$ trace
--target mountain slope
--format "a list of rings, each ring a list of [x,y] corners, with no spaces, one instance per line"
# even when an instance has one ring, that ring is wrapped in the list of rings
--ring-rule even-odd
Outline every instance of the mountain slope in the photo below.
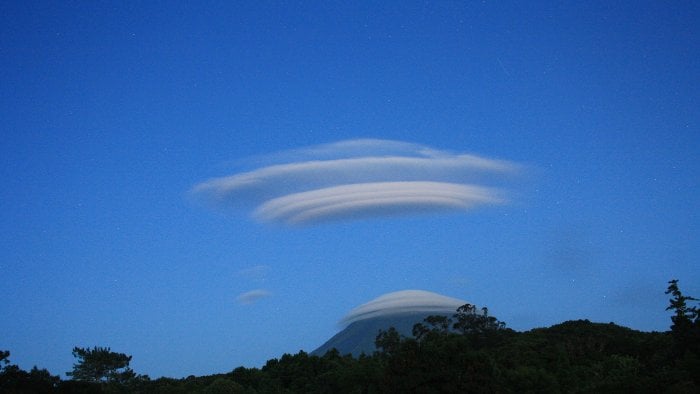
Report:
[[[416,312],[396,314],[385,316],[379,316],[356,321],[349,324],[349,325],[311,353],[313,355],[321,356],[334,347],[343,355],[349,353],[356,357],[363,353],[370,355],[376,350],[374,342],[380,330],[386,330],[390,327],[394,327],[400,334],[407,337],[411,337],[414,324],[422,322],[424,318],[430,315],[445,315],[444,310],[439,310],[434,313],[428,312]]]

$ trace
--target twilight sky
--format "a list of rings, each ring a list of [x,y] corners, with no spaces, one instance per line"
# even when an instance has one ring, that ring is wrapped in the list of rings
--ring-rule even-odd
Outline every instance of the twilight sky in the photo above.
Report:
[[[257,366],[286,352],[312,351],[343,327],[338,322],[356,307],[388,293],[420,289],[483,306],[513,329],[523,330],[579,318],[616,323],[641,330],[668,329],[666,281],[678,277],[683,292],[700,297],[700,6],[695,2],[586,2],[566,5],[524,2],[197,2],[56,2],[8,1],[0,3],[0,299],[0,350],[11,350],[11,360],[27,370],[35,364],[59,375],[71,369],[73,346],[105,346],[132,355],[134,371],[156,377],[224,373],[238,366]]]

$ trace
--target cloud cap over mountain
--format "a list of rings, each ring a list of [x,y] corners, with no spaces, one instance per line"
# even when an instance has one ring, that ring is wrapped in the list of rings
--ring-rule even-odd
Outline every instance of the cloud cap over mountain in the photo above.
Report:
[[[404,290],[385,294],[357,307],[352,310],[341,320],[341,324],[346,325],[358,321],[373,318],[400,314],[421,312],[453,314],[457,308],[467,303],[466,301],[423,290]]]
[[[358,218],[443,211],[464,211],[483,205],[501,204],[507,201],[504,191],[492,185],[509,175],[518,174],[520,166],[510,162],[461,153],[454,153],[425,146],[398,141],[371,139],[358,139],[314,146],[276,155],[277,163],[263,166],[253,170],[208,180],[193,186],[192,193],[218,206],[245,208],[252,205],[254,217],[262,221],[297,225]]]

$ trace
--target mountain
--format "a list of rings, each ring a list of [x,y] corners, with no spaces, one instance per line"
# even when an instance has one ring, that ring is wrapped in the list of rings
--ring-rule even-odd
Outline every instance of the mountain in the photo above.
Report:
[[[443,315],[452,317],[437,310],[436,313],[424,312],[400,314],[396,315],[374,317],[353,322],[318,348],[311,352],[311,355],[323,356],[328,350],[335,348],[343,355],[349,353],[356,357],[363,353],[370,355],[376,350],[375,345],[375,340],[380,330],[386,330],[390,327],[394,327],[401,335],[408,337],[412,337],[412,329],[414,324],[422,322],[428,315]]]
[[[376,349],[374,342],[380,330],[386,330],[390,327],[394,327],[402,336],[411,337],[414,324],[423,322],[428,315],[439,315],[451,317],[458,307],[467,303],[465,301],[422,290],[405,290],[397,292],[388,293],[355,308],[344,317],[341,322],[347,325],[346,327],[312,352],[310,354],[321,356],[331,349],[336,348],[340,354],[351,354],[358,357],[362,352],[370,356]]]

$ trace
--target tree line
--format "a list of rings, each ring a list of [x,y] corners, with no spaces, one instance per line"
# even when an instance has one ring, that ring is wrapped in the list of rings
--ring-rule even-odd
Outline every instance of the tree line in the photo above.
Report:
[[[0,393],[506,393],[539,392],[552,393],[659,392],[700,393],[700,316],[696,298],[683,295],[676,280],[671,280],[666,291],[671,297],[667,310],[672,311],[670,331],[664,332],[641,332],[613,324],[593,323],[587,320],[569,321],[549,327],[517,333],[482,308],[479,312],[469,303],[458,308],[453,316],[430,316],[414,325],[411,337],[404,337],[394,328],[378,331],[375,343],[377,349],[372,355],[341,355],[335,348],[319,358],[302,351],[270,360],[261,368],[238,367],[229,373],[179,379],[165,378],[152,379],[135,373],[129,366],[132,356],[101,347],[72,349],[76,362],[68,375],[71,380],[63,380],[44,369],[33,368],[27,372],[9,363],[10,351],[0,351]]]

